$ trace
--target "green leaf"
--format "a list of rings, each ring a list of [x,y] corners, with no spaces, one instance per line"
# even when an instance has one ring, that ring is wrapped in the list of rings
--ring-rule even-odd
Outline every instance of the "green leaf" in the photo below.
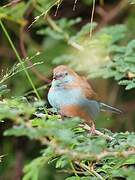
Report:
[[[68,165],[66,164],[69,164],[69,158],[68,157],[64,155],[65,156],[61,156],[57,161],[56,164],[56,168],[63,168]]]
[[[127,143],[132,147],[135,147],[135,135],[134,134],[130,134],[132,135],[129,135],[127,139]]]
[[[7,85],[1,85],[0,88],[0,96],[7,94],[10,90],[7,88]]]
[[[43,157],[39,157],[30,162],[30,164],[26,165],[23,171],[24,171],[25,175],[24,174],[23,180],[38,180],[40,173],[41,170],[45,164],[47,162],[48,158]]]

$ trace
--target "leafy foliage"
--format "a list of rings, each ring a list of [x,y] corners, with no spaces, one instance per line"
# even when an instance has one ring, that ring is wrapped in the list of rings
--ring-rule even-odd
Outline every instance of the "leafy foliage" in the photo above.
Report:
[[[135,87],[134,81],[135,73],[135,68],[134,57],[135,59],[134,50],[134,40],[129,41],[128,45],[122,46],[120,44],[120,42],[126,37],[126,33],[127,29],[124,25],[118,25],[110,27],[104,28],[99,32],[95,34],[91,40],[85,38],[88,33],[89,35],[89,32],[91,25],[87,24],[74,36],[70,38],[69,42],[76,43],[76,45],[80,46],[80,47],[79,51],[71,50],[70,51],[70,56],[69,54],[65,55],[65,54],[58,57],[55,57],[54,62],[56,64],[60,64],[65,61],[67,63],[74,67],[76,70],[81,71],[87,72],[88,77],[94,78],[97,77],[110,78],[112,77],[119,82],[120,85],[126,85],[127,90],[131,89]],[[56,34],[54,30],[52,34]],[[82,67],[81,61],[83,61],[83,65]],[[91,67],[91,69],[88,68]]]
[[[7,118],[13,120],[16,125],[10,129],[5,131],[4,135],[9,136],[26,136],[32,139],[38,140],[43,146],[41,151],[41,155],[25,166],[24,171],[25,174],[23,180],[34,179],[38,179],[40,172],[44,167],[45,163],[49,162],[50,163],[54,160],[56,163],[56,168],[62,168],[66,169],[71,175],[75,170],[78,174],[79,172],[87,176],[84,178],[98,177],[95,173],[99,174],[103,179],[118,177],[124,177],[131,178],[134,174],[134,170],[132,166],[135,162],[135,133],[117,133],[105,132],[110,135],[114,138],[110,143],[105,138],[96,136],[91,136],[88,132],[78,126],[82,122],[78,118],[70,119],[65,119],[63,122],[58,115],[49,115],[45,114],[45,116],[41,118],[37,117],[32,118],[32,114],[35,114],[37,105],[33,104],[29,104],[24,98],[14,98],[11,100],[5,100],[0,107],[0,112],[2,112],[0,118],[2,120]],[[74,168],[78,170],[72,169],[71,163],[74,163]],[[77,179],[77,177],[73,177],[71,178]],[[126,169],[126,171],[123,170]]]

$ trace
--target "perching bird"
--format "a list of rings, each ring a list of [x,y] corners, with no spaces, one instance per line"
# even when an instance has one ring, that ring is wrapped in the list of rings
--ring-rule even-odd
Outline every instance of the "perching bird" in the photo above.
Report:
[[[71,69],[68,67],[64,65],[60,65],[55,68],[53,72],[53,79],[51,87],[48,94],[48,100],[52,107],[56,108],[59,113],[63,116],[70,117],[79,117],[83,119],[84,119],[86,124],[91,125],[91,126],[93,133],[95,129],[94,120],[96,118],[100,111],[110,111],[116,113],[120,113],[122,112],[118,109],[101,102],[92,88],[85,78],[80,76]]]

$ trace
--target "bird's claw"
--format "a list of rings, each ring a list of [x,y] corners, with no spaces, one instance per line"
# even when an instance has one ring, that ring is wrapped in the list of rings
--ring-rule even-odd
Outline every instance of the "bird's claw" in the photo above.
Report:
[[[85,129],[89,131],[87,132],[89,132],[91,136],[92,135],[96,134],[96,130],[95,125],[93,122],[91,126],[90,126],[87,124],[82,124],[79,126]]]
[[[91,124],[93,125],[91,126],[89,131],[90,133],[90,135],[95,135],[96,133],[95,134],[96,127],[95,129],[95,124]]]

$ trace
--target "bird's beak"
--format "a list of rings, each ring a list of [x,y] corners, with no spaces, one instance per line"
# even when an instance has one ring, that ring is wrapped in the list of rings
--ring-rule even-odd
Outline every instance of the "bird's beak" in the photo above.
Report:
[[[57,80],[57,76],[55,74],[53,77],[54,80]]]

